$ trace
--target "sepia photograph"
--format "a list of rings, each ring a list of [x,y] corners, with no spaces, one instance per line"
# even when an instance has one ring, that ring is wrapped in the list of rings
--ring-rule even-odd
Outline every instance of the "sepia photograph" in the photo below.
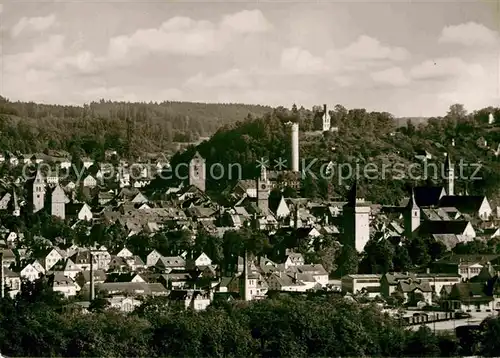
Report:
[[[500,357],[500,4],[500,0],[257,0],[30,0],[0,0],[0,358],[23,357],[319,357]]]

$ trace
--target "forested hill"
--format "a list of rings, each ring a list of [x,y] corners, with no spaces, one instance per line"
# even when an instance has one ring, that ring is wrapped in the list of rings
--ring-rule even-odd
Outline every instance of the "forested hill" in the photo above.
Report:
[[[12,102],[0,96],[0,150],[18,150],[25,153],[41,152],[47,149],[70,151],[72,147],[83,149],[88,156],[107,149],[117,150],[123,153],[126,146],[127,132],[127,118],[130,124],[131,144],[131,152],[135,153],[143,151],[154,152],[171,148],[171,142],[195,142],[201,137],[210,136],[221,127],[251,117],[260,117],[273,109],[271,107],[240,104],[213,104],[184,102],[140,103],[115,102],[102,100],[81,106],[73,106],[51,105],[21,102]]]
[[[231,128],[221,129],[208,141],[174,156],[172,163],[188,162],[197,149],[206,159],[209,167],[215,163],[221,163],[226,170],[226,175],[221,179],[208,181],[208,188],[219,191],[236,180],[234,170],[231,179],[227,170],[231,164],[238,163],[243,167],[243,177],[250,178],[256,175],[256,160],[262,157],[269,157],[271,166],[280,157],[290,160],[291,152],[289,131],[286,122],[299,122],[301,127],[300,142],[301,168],[303,158],[308,163],[314,159],[313,173],[319,174],[320,166],[331,161],[337,164],[333,178],[313,180],[309,176],[304,179],[304,195],[312,197],[343,196],[352,180],[340,180],[339,165],[349,163],[354,170],[357,162],[362,171],[359,186],[360,195],[371,201],[388,204],[394,204],[405,195],[409,184],[443,183],[444,153],[449,153],[456,165],[458,177],[458,165],[461,159],[465,163],[481,163],[482,170],[469,180],[456,178],[456,193],[464,192],[466,185],[469,193],[486,194],[493,198],[498,197],[498,184],[500,180],[500,162],[495,154],[500,142],[500,108],[486,108],[467,114],[462,105],[453,105],[445,116],[438,118],[430,118],[426,125],[416,126],[410,123],[403,127],[398,127],[398,123],[389,113],[369,112],[363,109],[346,109],[338,104],[332,114],[334,124],[339,128],[338,132],[316,135],[306,132],[317,119],[309,111],[277,109],[263,117],[241,123]],[[429,169],[428,174],[436,179],[428,181],[424,176],[422,163],[414,170],[413,178],[394,179],[391,169],[402,165],[407,166],[420,161],[415,157],[419,151],[427,151],[433,156],[428,162],[438,164],[438,173]],[[377,169],[376,177],[363,175],[363,168],[368,163],[373,163]],[[499,123],[488,125],[488,115],[493,112]],[[475,168],[464,168],[464,176],[471,177]],[[381,170],[384,164],[388,169],[384,176]]]

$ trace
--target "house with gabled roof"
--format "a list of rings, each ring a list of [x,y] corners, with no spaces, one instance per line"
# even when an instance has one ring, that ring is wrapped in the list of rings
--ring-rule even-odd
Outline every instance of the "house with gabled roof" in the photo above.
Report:
[[[287,269],[292,266],[301,266],[305,264],[304,258],[302,254],[300,253],[296,253],[290,252],[286,257],[284,263],[284,268]]]
[[[197,290],[174,290],[170,292],[168,297],[171,302],[180,306],[186,309],[192,309],[196,311],[201,311],[206,309],[211,303],[212,299],[212,295],[208,292]]]
[[[158,251],[154,250],[147,255],[146,261],[146,265],[149,267],[155,266],[158,261],[162,256]]]
[[[45,274],[45,270],[41,264],[36,260],[32,260],[32,261],[26,264],[20,272],[21,279],[22,278],[26,279],[29,281],[34,281],[39,278]]]
[[[441,207],[453,207],[458,209],[461,213],[465,213],[470,215],[474,217],[478,217],[483,220],[488,220],[491,215],[492,215],[493,211],[486,196],[456,196],[443,196],[440,200],[438,205]]]
[[[67,298],[76,296],[76,295],[80,288],[77,284],[73,279],[62,274],[58,272],[57,273],[53,273],[48,276],[48,283],[54,292],[59,292],[63,294]]]
[[[145,195],[140,192],[139,191],[131,201],[133,203],[147,203],[149,201],[147,197]]]
[[[398,281],[395,291],[401,293],[405,298],[407,302],[413,302],[422,301],[428,304],[432,304],[432,289],[428,282],[423,281],[409,277],[409,278]]]
[[[82,221],[91,221],[93,218],[93,214],[91,209],[89,205],[85,203],[78,203],[72,202],[74,203],[70,203],[66,204],[66,215],[68,218],[75,219]]]
[[[6,290],[11,298],[13,298],[20,292],[21,288],[21,278],[20,274],[11,270],[7,268],[4,268],[4,282]]]
[[[474,282],[470,283],[460,283],[453,286],[450,293],[447,298],[443,303],[444,309],[461,310],[467,312],[492,312],[494,309],[494,298],[488,294],[486,285],[484,283]]]
[[[65,251],[58,248],[52,248],[47,254],[45,257],[44,261],[45,265],[45,270],[48,271],[52,269],[50,268],[54,267],[54,265],[61,260],[65,259],[67,255]]]
[[[75,278],[77,274],[81,271],[79,267],[74,264],[74,263],[71,259],[67,258],[68,259],[63,259],[57,262],[48,272],[51,273],[60,273],[64,275],[73,279]]]

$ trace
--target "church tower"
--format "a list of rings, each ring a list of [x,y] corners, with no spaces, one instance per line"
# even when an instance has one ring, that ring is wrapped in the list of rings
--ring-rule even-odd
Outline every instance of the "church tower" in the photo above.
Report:
[[[412,187],[410,199],[405,209],[404,214],[404,228],[406,237],[410,238],[420,225],[421,220],[421,216],[420,209],[416,203],[414,191]]]
[[[57,185],[53,191],[51,197],[51,215],[57,217],[58,217],[63,220],[65,219],[65,208],[67,203],[69,203],[69,200],[64,191],[61,187],[60,185]]]
[[[45,198],[46,182],[44,176],[38,168],[35,178],[33,182],[32,191],[32,196],[33,214],[43,209],[45,202]]]
[[[447,152],[446,157],[446,161],[444,169],[444,174],[446,182],[446,193],[449,197],[454,195],[454,178],[455,180],[454,166],[451,162],[450,156]]]
[[[331,122],[330,117],[327,110],[327,106],[328,105],[324,104],[323,109],[323,115],[322,130],[323,132],[328,131],[330,131],[331,126]]]
[[[349,194],[347,202],[343,207],[343,227],[344,243],[353,247],[359,252],[363,251],[366,244],[370,238],[370,217],[371,209],[370,204],[363,199],[357,197],[357,183],[355,182]]]
[[[189,185],[193,185],[200,189],[201,191],[205,192],[206,178],[206,165],[205,160],[197,151],[189,163]]]
[[[256,184],[257,192],[257,203],[260,210],[265,214],[267,214],[269,207],[270,184],[267,178],[267,174],[265,166],[261,166],[261,172]]]

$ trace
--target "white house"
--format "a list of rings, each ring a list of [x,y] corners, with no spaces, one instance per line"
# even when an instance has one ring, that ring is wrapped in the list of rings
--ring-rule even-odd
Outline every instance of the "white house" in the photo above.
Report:
[[[57,176],[47,176],[46,178],[46,182],[49,184],[57,185],[59,182],[59,177]]]
[[[63,169],[67,169],[71,168],[71,166],[72,164],[70,160],[64,159],[59,162],[59,165],[62,170]]]
[[[347,293],[355,294],[362,291],[364,288],[369,289],[380,288],[380,283],[381,275],[377,274],[352,274],[341,277],[341,286],[342,292]]]
[[[20,274],[21,278],[25,278],[29,281],[34,281],[39,278],[39,277],[45,273],[45,269],[43,267],[39,262],[35,260],[33,263],[28,264],[21,270]]]
[[[63,251],[56,248],[53,248],[47,255],[45,258],[45,270],[48,271],[59,261],[65,259],[65,254]]]
[[[110,308],[118,309],[119,311],[126,312],[130,312],[134,311],[136,307],[140,306],[143,302],[132,297],[120,296],[115,296],[107,299],[110,305]]]
[[[60,292],[67,298],[75,296],[80,289],[76,282],[71,278],[59,273],[54,273],[50,279],[51,286],[54,292]]]
[[[292,266],[302,266],[305,264],[303,255],[299,253],[292,253],[288,254],[284,264],[285,269],[287,269]]]
[[[289,217],[290,213],[290,211],[288,206],[286,203],[285,199],[282,197],[280,200],[280,201],[276,210],[276,217],[280,219],[283,218]]]
[[[84,203],[80,209],[77,214],[77,218],[82,221],[91,221],[93,217],[93,215],[91,209],[88,204]]]
[[[87,169],[93,165],[94,164],[93,160],[92,160],[88,158],[83,158],[82,160],[84,168]]]
[[[4,282],[9,294],[11,298],[13,298],[20,292],[21,286],[21,278],[19,274],[10,270],[11,269],[5,268],[4,269]]]
[[[163,255],[159,254],[156,250],[154,250],[148,254],[146,259],[146,263],[147,267],[155,266],[158,261],[162,256]]]
[[[83,186],[86,187],[92,188],[97,186],[97,181],[93,176],[89,175],[88,176],[87,175],[83,181]]]
[[[69,191],[73,191],[75,189],[76,185],[73,181],[69,181],[65,187],[65,189]]]
[[[212,264],[212,260],[204,253],[202,253],[195,259],[195,263],[194,261],[196,267],[205,266],[209,266]]]
[[[124,247],[116,254],[116,256],[126,258],[132,257],[134,256],[132,252],[128,249]]]

